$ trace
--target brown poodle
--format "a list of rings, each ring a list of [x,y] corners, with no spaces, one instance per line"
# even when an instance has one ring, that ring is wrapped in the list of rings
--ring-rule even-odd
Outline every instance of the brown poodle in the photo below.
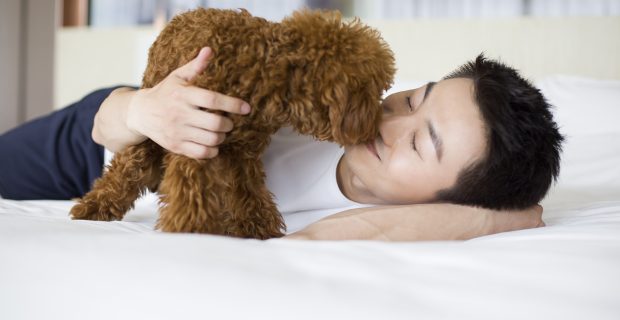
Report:
[[[143,78],[143,88],[153,87],[170,73],[194,58],[202,47],[212,47],[214,54],[205,72],[192,80],[194,85],[245,100],[253,106],[251,113],[245,116],[230,114],[234,127],[220,147],[218,156],[208,160],[197,160],[169,152],[150,140],[117,153],[103,176],[95,182],[92,189],[71,210],[72,219],[106,220],[121,220],[137,198],[148,189],[160,193],[161,209],[156,228],[171,232],[195,232],[263,239],[282,236],[286,227],[265,184],[265,174],[260,158],[270,141],[270,136],[283,126],[292,126],[297,132],[344,145],[361,143],[376,138],[381,117],[380,100],[384,91],[390,87],[395,70],[393,55],[377,31],[361,24],[358,20],[343,23],[338,12],[312,11],[298,11],[278,24],[253,16],[246,11],[198,9],[177,16],[166,26],[150,49],[148,65]]]

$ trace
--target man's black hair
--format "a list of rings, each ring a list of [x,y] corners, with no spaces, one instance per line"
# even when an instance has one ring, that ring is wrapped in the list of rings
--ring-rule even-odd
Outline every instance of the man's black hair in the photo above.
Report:
[[[547,193],[553,181],[557,179],[559,173],[561,146],[563,139],[551,114],[551,107],[539,90],[528,81],[520,76],[516,70],[500,62],[488,59],[481,53],[476,59],[465,64],[443,79],[463,78],[472,79],[474,86],[474,97],[486,127],[487,146],[485,154],[474,163],[461,170],[456,183],[452,188],[437,191],[437,201],[495,209],[523,209],[539,203]]]

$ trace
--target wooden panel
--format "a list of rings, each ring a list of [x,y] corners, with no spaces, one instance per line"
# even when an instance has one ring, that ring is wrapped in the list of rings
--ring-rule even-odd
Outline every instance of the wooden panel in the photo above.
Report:
[[[62,27],[86,26],[88,23],[88,0],[63,0],[62,13]]]

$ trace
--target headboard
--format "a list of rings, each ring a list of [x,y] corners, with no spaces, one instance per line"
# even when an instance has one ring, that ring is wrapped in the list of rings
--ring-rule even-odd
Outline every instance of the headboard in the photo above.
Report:
[[[605,79],[620,79],[620,17],[576,17],[566,18],[459,19],[388,21],[364,21],[380,30],[395,53],[398,67],[397,81],[434,80],[440,78],[464,62],[484,51],[488,57],[498,58],[522,71],[523,75],[532,79],[558,74],[566,74]],[[57,33],[55,63],[55,108],[62,107],[81,97],[91,90],[105,86],[123,83],[139,85],[146,62],[148,48],[158,32],[154,28],[135,28],[99,29],[60,29]]]

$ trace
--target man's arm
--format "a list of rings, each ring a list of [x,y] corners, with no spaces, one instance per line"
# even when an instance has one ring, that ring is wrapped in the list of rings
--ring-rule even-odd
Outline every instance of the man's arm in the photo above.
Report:
[[[323,240],[373,240],[396,241],[447,240],[465,240],[496,233],[545,226],[541,219],[542,207],[537,206],[521,211],[497,211],[465,206],[446,204],[420,204],[418,205],[370,207],[345,211],[325,218],[295,233],[283,238],[288,239]]]

